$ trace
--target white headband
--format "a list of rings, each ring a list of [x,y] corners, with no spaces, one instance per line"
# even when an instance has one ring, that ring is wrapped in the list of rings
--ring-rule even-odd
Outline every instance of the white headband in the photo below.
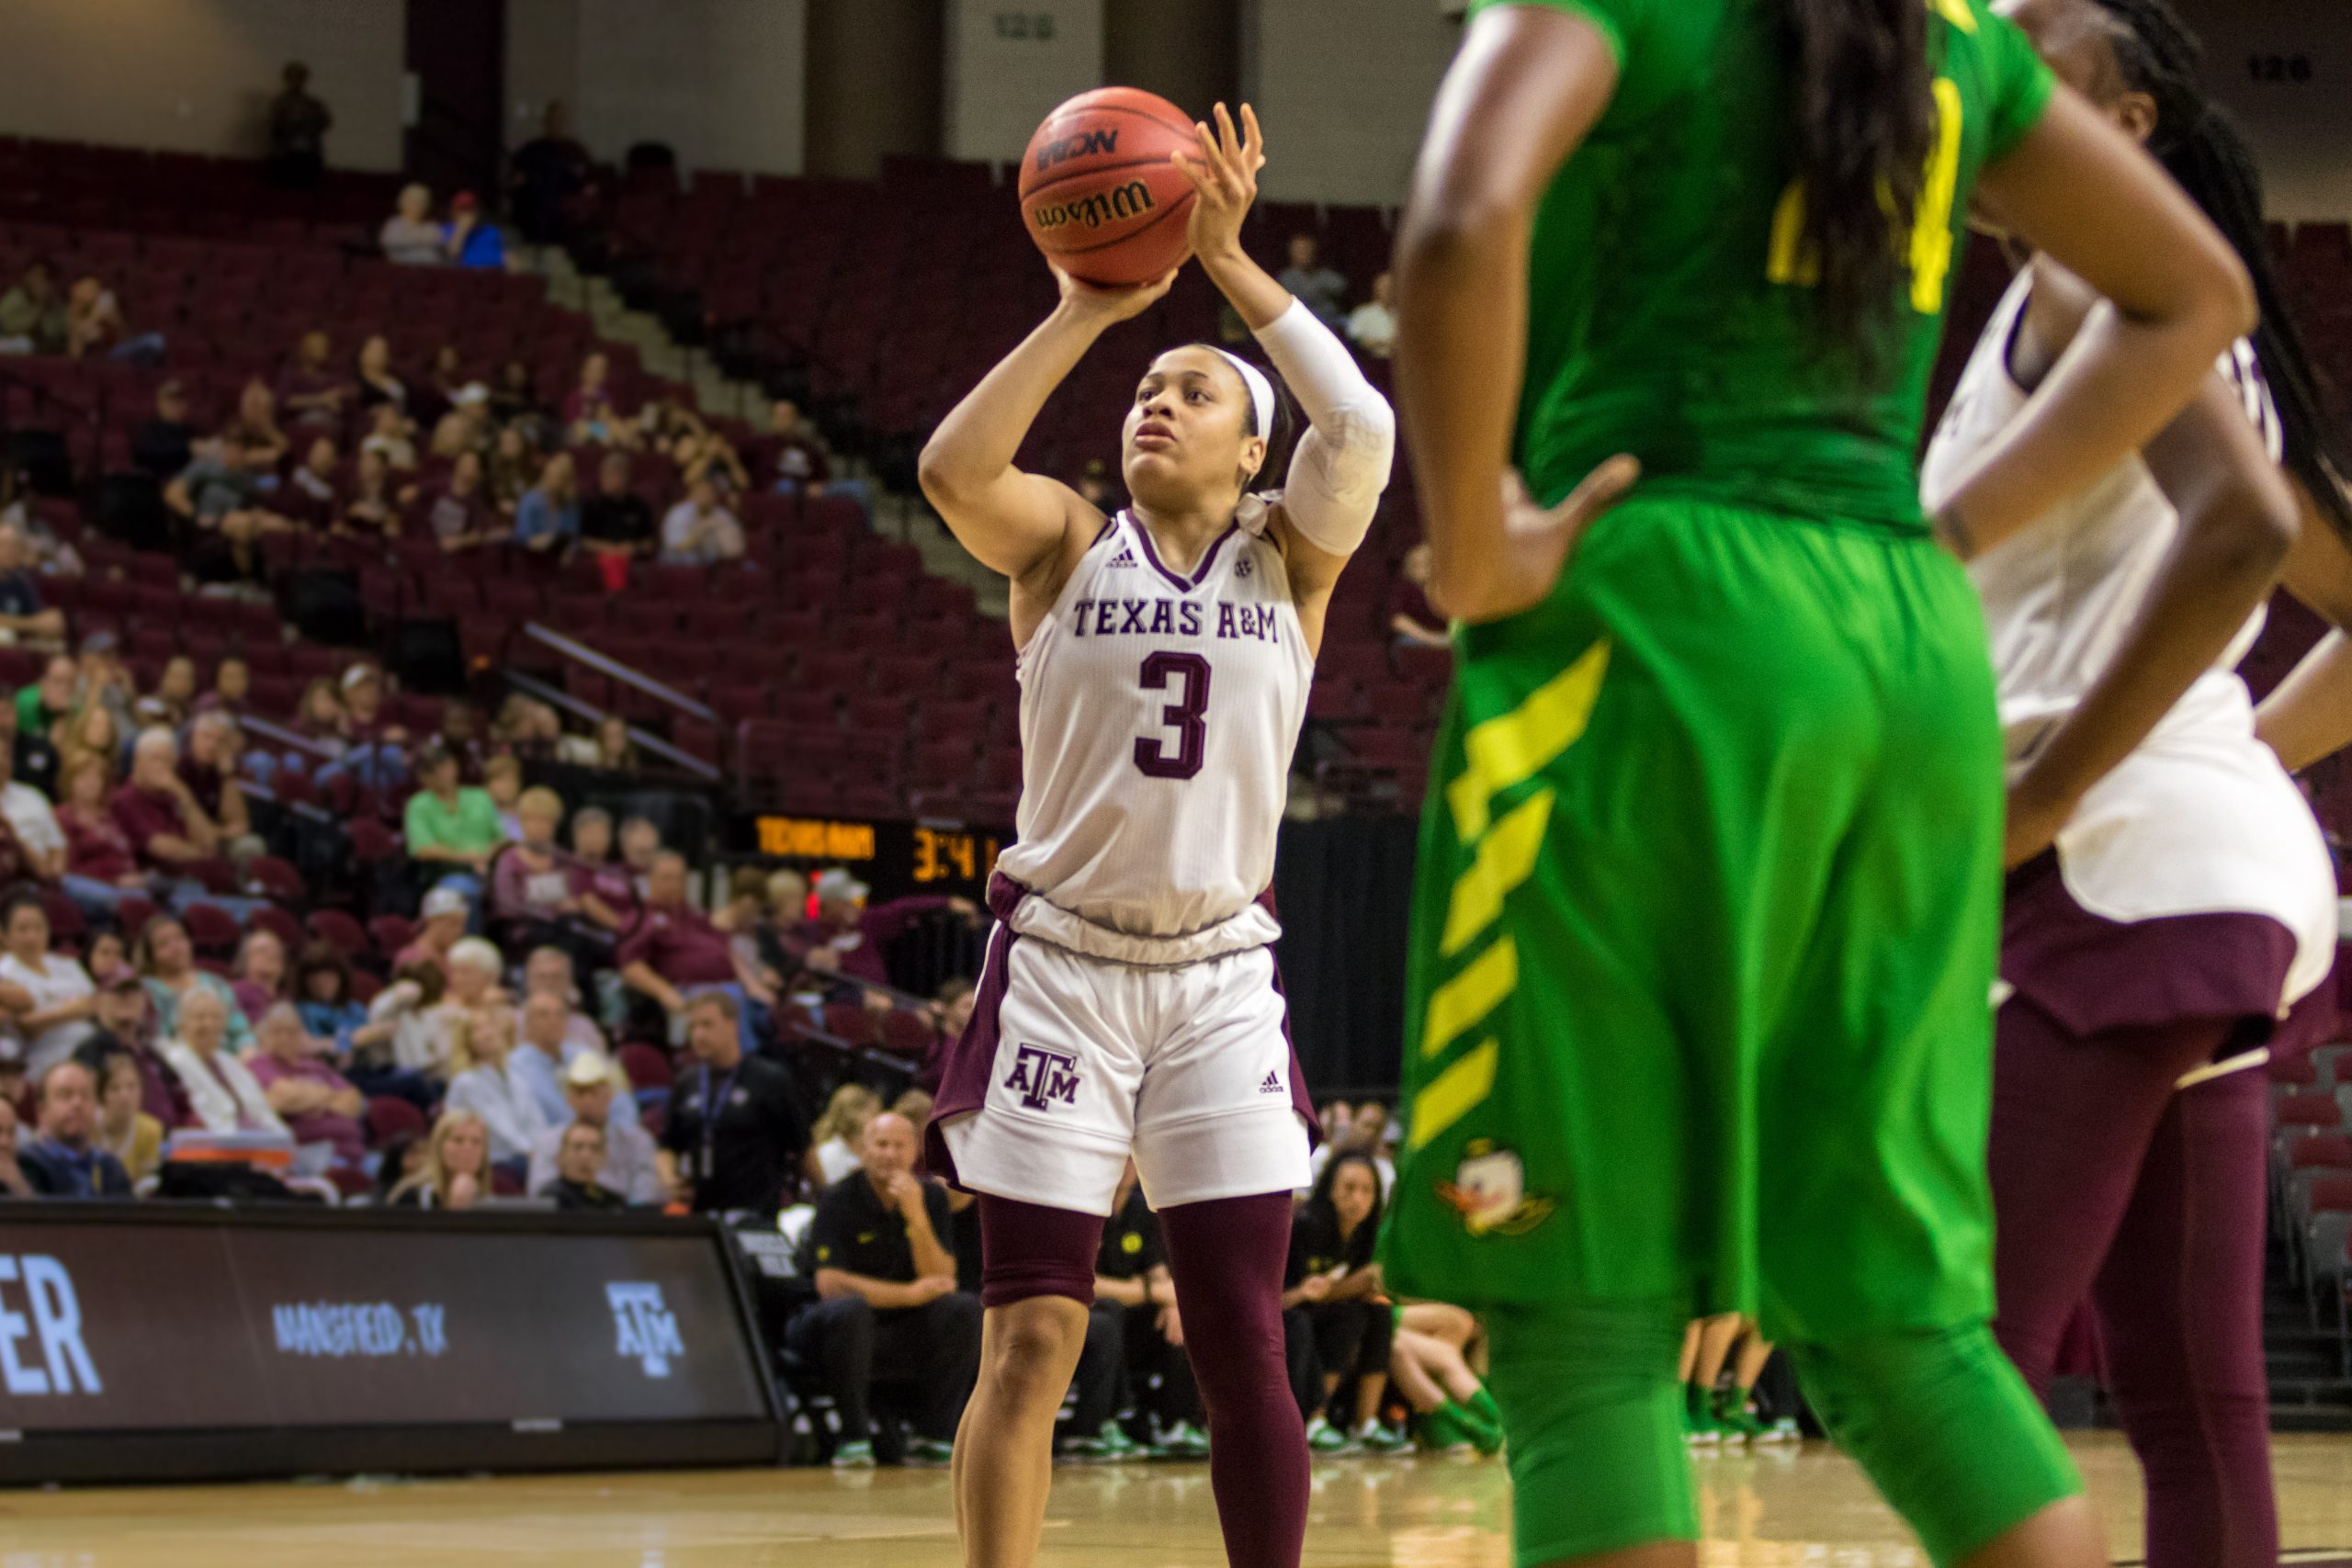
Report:
[[[1228,351],[1218,347],[1216,351],[1239,373],[1250,394],[1256,415],[1256,434],[1269,441],[1272,439],[1276,400],[1271,381],[1259,368]]]

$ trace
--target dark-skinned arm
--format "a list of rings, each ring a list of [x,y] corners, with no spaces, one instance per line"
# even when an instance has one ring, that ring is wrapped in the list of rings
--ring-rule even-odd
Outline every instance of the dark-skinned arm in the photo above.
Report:
[[[2294,496],[2245,412],[2241,395],[2221,375],[2210,372],[2196,399],[2143,449],[2143,458],[2181,520],[2178,535],[2118,648],[2073,712],[2054,728],[2010,790],[2005,860],[2019,864],[2048,846],[2088,790],[2140,745],[2200,675],[2212,667],[2269,592],[2297,532]],[[2054,311],[2062,332],[2079,329],[2098,304],[2081,282],[2045,264],[2036,273],[2037,317],[2046,325]]]
[[[1501,488],[1521,389],[1528,316],[1527,257],[1535,211],[1554,175],[1597,122],[1616,90],[1619,64],[1605,36],[1592,21],[1569,12],[1530,5],[1488,9],[1474,19],[1438,93],[1398,237],[1395,263],[1397,333],[1394,368],[1398,413],[1410,447],[1433,564],[1429,594],[1446,614],[1468,620],[1490,619],[1534,602],[1556,576],[1566,542],[1537,584],[1527,580],[1544,564],[1515,560]]]

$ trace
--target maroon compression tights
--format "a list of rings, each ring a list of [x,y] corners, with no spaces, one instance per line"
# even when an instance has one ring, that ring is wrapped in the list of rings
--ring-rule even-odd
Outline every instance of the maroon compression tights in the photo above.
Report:
[[[1291,1228],[1291,1195],[1274,1193],[1173,1206],[1158,1213],[1183,1324],[1186,1350],[1209,1424],[1211,1481],[1230,1568],[1299,1568],[1308,1504],[1309,1469],[1302,1418],[1288,1381],[1280,1300]],[[1091,1300],[1093,1260],[1103,1221],[1095,1217],[982,1195],[984,1303],[993,1308],[1041,1293]]]
[[[1996,1205],[1996,1337],[2038,1393],[2049,1386],[2067,1322],[2086,1301],[2095,1308],[2109,1392],[2145,1473],[2149,1568],[2274,1568],[2279,1548],[2270,1468],[2261,1310],[2268,1107],[2265,1075],[2246,1070],[2176,1091],[2179,1075],[2212,1058],[2227,1026],[2211,1020],[2076,1038],[2019,998],[1999,1012],[1990,1168]]]

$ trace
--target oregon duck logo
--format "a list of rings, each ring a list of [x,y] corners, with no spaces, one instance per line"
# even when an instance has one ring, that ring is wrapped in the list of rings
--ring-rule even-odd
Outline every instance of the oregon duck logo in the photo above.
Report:
[[[1552,1198],[1526,1192],[1524,1165],[1517,1152],[1495,1145],[1490,1139],[1474,1139],[1467,1145],[1453,1181],[1438,1183],[1437,1196],[1458,1213],[1470,1235],[1524,1235],[1550,1216],[1556,1205]]]

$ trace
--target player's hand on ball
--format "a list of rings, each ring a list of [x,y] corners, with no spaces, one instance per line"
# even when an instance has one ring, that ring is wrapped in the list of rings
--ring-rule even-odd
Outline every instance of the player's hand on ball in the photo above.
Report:
[[[1059,287],[1062,308],[1107,323],[1129,320],[1142,313],[1166,295],[1182,267],[1182,263],[1156,280],[1131,288],[1107,288],[1080,281],[1057,266],[1052,268]]]
[[[1239,132],[1223,102],[1215,107],[1216,130],[1204,122],[1196,124],[1198,151],[1177,151],[1170,161],[1193,186],[1197,197],[1188,220],[1188,241],[1193,254],[1204,257],[1239,251],[1241,225],[1257,195],[1257,175],[1265,164],[1262,134],[1251,106],[1242,105]]]
[[[1487,591],[1468,602],[1458,601],[1435,581],[1431,585],[1433,604],[1449,617],[1474,623],[1498,619],[1529,610],[1550,594],[1577,542],[1594,521],[1610,510],[1640,477],[1639,460],[1621,453],[1599,465],[1562,502],[1547,509],[1535,503],[1516,469],[1506,470],[1503,478],[1504,560]]]

